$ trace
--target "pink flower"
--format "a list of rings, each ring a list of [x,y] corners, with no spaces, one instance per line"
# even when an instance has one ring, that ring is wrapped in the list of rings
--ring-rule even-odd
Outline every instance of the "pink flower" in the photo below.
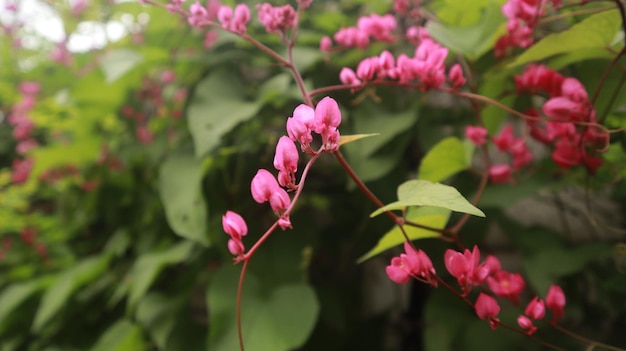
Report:
[[[495,330],[499,322],[497,316],[500,312],[500,307],[495,299],[492,297],[483,293],[480,293],[474,305],[476,313],[480,319],[488,319],[490,323],[491,328]]]
[[[238,4],[235,8],[233,18],[231,30],[237,33],[242,34],[246,33],[246,26],[250,19],[250,11],[247,5],[243,4]]]
[[[507,125],[504,129],[502,129],[498,135],[492,138],[494,143],[495,143],[499,150],[504,151],[509,151],[513,145],[515,139],[514,137],[513,130],[511,125]]]
[[[21,83],[20,82],[19,88],[20,92],[25,95],[35,95],[39,93],[40,89],[40,84],[37,82],[26,81]]]
[[[371,14],[373,15],[360,17],[357,22],[357,26],[358,30],[367,35],[373,37],[377,40],[390,42],[393,41],[393,37],[392,33],[395,29],[397,25],[395,18],[389,14],[381,16],[377,14]]]
[[[333,151],[337,149],[339,140],[339,133],[336,128],[338,127],[341,122],[342,117],[337,102],[333,99],[329,97],[324,97],[318,104],[315,109],[313,124],[313,130],[317,133],[321,134],[322,138],[322,149],[329,151]]]
[[[13,183],[18,184],[26,182],[28,180],[31,170],[33,166],[33,159],[28,158],[23,160],[19,159],[13,160],[12,167],[13,167],[13,171],[11,175],[11,179]]]
[[[321,38],[320,43],[320,51],[327,53],[329,53],[332,47],[332,41],[330,37],[326,36],[325,36]]]
[[[353,86],[358,86],[362,84],[361,80],[359,80],[355,72],[350,68],[344,67],[340,72],[340,80],[343,84]]]
[[[517,319],[517,322],[520,327],[527,330],[527,334],[530,335],[534,334],[534,333],[537,329],[537,328],[533,323],[531,319],[524,315],[519,315]]]
[[[17,144],[16,148],[16,152],[21,155],[25,155],[29,151],[38,147],[38,144],[36,140],[32,139],[25,139],[27,140],[22,140]]]
[[[314,113],[315,115],[314,109],[307,105],[301,104],[294,111],[292,117],[288,118],[286,125],[287,133],[291,140],[300,142],[302,150],[307,150],[311,141],[313,140],[311,133],[313,127]]]
[[[450,68],[449,72],[448,79],[451,84],[452,89],[456,89],[462,86],[466,83],[466,80],[464,76],[463,77],[463,72],[461,67],[460,64],[455,64]]]
[[[483,264],[489,269],[490,275],[490,276],[496,274],[496,273],[501,271],[501,264],[499,259],[493,255],[488,255],[485,259]]]
[[[245,221],[238,213],[231,211],[227,211],[222,218],[222,223],[224,231],[229,235],[234,238],[240,238],[247,235],[248,230],[247,225]]]
[[[471,252],[466,249],[463,253],[450,249],[446,250],[444,257],[444,261],[446,268],[451,275],[456,278],[458,282],[465,294],[469,293],[469,287],[473,285],[478,285],[485,281],[489,274],[489,268],[483,264],[479,266],[480,252],[477,246],[475,246]]]
[[[495,184],[501,184],[510,182],[512,179],[512,171],[510,166],[506,164],[497,164],[490,166],[488,171],[491,182]]]
[[[551,285],[546,296],[545,302],[547,307],[552,313],[553,318],[551,323],[555,323],[564,313],[564,308],[566,304],[566,298],[562,288],[557,285]]]
[[[253,199],[258,203],[263,203],[269,201],[273,194],[280,188],[276,180],[272,174],[268,171],[264,169],[259,169],[256,174],[252,180],[251,185],[251,191]]]
[[[231,254],[235,256],[239,256],[243,255],[245,248],[241,240],[238,240],[233,238],[228,240],[227,245],[228,249]]]
[[[313,124],[315,132],[320,133],[327,128],[336,128],[341,122],[341,113],[338,106],[337,102],[333,99],[329,97],[325,97],[318,103],[315,109],[314,113],[314,117]]]
[[[497,296],[501,297],[505,297],[512,301],[513,303],[518,304],[520,295],[525,287],[525,282],[523,278],[520,274],[503,271],[498,271],[487,278],[487,282],[490,290]]]
[[[405,253],[391,259],[391,264],[386,267],[386,273],[391,280],[399,284],[403,284],[408,282],[412,276],[430,285],[437,286],[437,282],[434,277],[436,272],[429,257],[421,250],[416,250],[406,241],[404,245]]]
[[[297,169],[299,154],[296,147],[294,143],[290,138],[286,136],[282,136],[279,140],[276,149],[276,151],[273,163],[275,168],[280,171],[288,173],[295,173]]]
[[[258,13],[258,19],[269,33],[275,33],[284,32],[293,26],[295,18],[295,11],[291,5],[286,5],[278,7],[274,7],[268,3],[264,3],[256,6]]]
[[[525,310],[525,314],[529,317],[534,320],[542,320],[545,314],[545,306],[543,300],[542,300],[537,297],[534,298],[534,299],[530,301]]]
[[[487,131],[485,128],[478,126],[474,126],[468,125],[465,129],[465,136],[476,146],[480,146],[486,143]]]

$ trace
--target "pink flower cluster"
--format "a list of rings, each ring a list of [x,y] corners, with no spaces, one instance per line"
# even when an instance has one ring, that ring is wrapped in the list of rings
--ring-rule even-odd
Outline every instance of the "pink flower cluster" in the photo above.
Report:
[[[371,39],[387,42],[392,42],[394,39],[392,32],[396,29],[397,25],[396,19],[390,14],[383,15],[371,14],[372,15],[360,17],[357,22],[357,26],[349,27],[340,29],[333,37],[336,43],[344,47],[359,47],[361,50],[367,48]],[[329,37],[322,38],[322,51],[327,51],[332,46],[332,42]]]
[[[288,210],[292,202],[287,190],[297,190],[296,173],[298,168],[299,154],[295,141],[300,142],[302,152],[314,155],[324,152],[331,152],[337,150],[340,135],[337,129],[342,119],[338,104],[335,100],[329,97],[324,97],[315,108],[302,104],[296,107],[291,118],[290,116],[286,123],[287,136],[281,136],[277,144],[273,164],[278,172],[277,178],[269,171],[265,169],[259,169],[251,182],[251,193],[254,200],[258,203],[268,202],[278,218],[277,224],[284,230],[292,227]],[[243,256],[244,248],[241,238],[247,230],[245,223],[241,217],[230,211],[223,218],[224,231],[231,236],[228,246],[231,253],[236,256]],[[321,136],[322,146],[315,152],[311,146],[313,131]],[[237,223],[238,232],[232,228],[236,226],[227,223]]]
[[[480,263],[480,251],[476,245],[471,251],[466,249],[462,252],[449,249],[444,253],[444,263],[448,271],[457,281],[461,289],[463,299],[469,295],[474,286],[486,286],[493,295],[506,298],[518,306],[520,296],[526,284],[521,275],[516,273],[510,273],[502,269],[500,262],[495,256],[489,255],[484,261]],[[408,242],[404,242],[404,254],[392,258],[390,263],[385,270],[389,279],[399,284],[406,284],[413,278],[435,287],[437,286],[437,279],[435,269],[428,255],[421,250],[417,250]],[[545,302],[538,297],[531,300],[522,314],[517,319],[518,325],[525,330],[529,336],[537,330],[534,321],[544,319],[546,307],[552,312],[552,323],[556,323],[557,319],[563,316],[565,305],[565,295],[560,287],[553,284],[548,291]],[[474,304],[476,315],[481,319],[487,319],[492,329],[496,329],[500,321],[497,317],[500,313],[500,306],[494,297],[485,292],[480,292]]]
[[[546,296],[545,302],[536,296],[528,303],[523,315],[518,316],[517,322],[520,327],[526,330],[528,335],[532,335],[537,329],[537,328],[532,321],[541,320],[545,317],[546,307],[552,312],[553,318],[551,322],[556,323],[557,319],[561,317],[564,313],[564,309],[566,301],[563,291],[558,285],[551,285]]]
[[[512,157],[512,167],[505,163],[492,165],[489,170],[490,180],[494,183],[498,184],[503,183],[507,183],[511,181],[513,172],[517,171],[530,164],[533,160],[533,156],[528,147],[526,140],[523,138],[516,138],[514,135],[512,125],[508,125],[501,130],[499,134],[493,137],[492,140],[499,150],[508,154]]]
[[[343,84],[354,86],[358,86],[368,81],[388,79],[398,81],[405,84],[415,80],[420,82],[422,91],[441,88],[448,81],[452,88],[456,89],[464,85],[466,81],[460,65],[456,64],[450,68],[447,77],[445,71],[445,60],[448,54],[448,49],[429,39],[421,40],[421,42],[415,51],[414,57],[410,57],[404,54],[400,54],[397,59],[388,51],[383,51],[379,56],[369,57],[362,60],[357,67],[356,73],[350,68],[344,67],[340,73],[340,79]]]
[[[398,257],[393,257],[390,264],[386,268],[386,273],[391,280],[399,284],[404,284],[409,282],[412,277],[425,283],[437,287],[436,272],[428,255],[421,250],[416,250],[409,242],[405,242],[404,246],[405,254],[402,254]]]
[[[251,18],[250,11],[247,5],[243,4],[239,4],[233,9],[224,5],[221,6],[217,14],[218,19],[222,25],[222,28],[226,29],[238,34],[245,34],[247,30],[246,26],[250,19]]]
[[[256,6],[258,14],[258,19],[269,33],[283,33],[289,28],[293,27],[296,15],[295,11],[291,5],[287,5],[275,7],[268,3],[264,3]]]
[[[587,126],[576,126],[577,122],[596,123],[595,111],[585,88],[577,79],[563,76],[557,72],[543,65],[529,65],[520,77],[516,75],[515,79],[518,92],[528,91],[532,93],[543,93],[548,95],[548,99],[543,106],[542,110],[543,114],[552,119],[544,123],[534,120],[528,120],[531,136],[543,143],[553,145],[552,160],[565,170],[575,166],[583,165],[593,174],[602,164],[602,159],[598,157],[596,150],[603,147],[609,137],[604,133],[600,133],[598,129]],[[539,112],[532,110],[528,114],[539,117]]]
[[[495,53],[496,57],[501,57],[505,55],[508,49],[513,47],[524,48],[528,47],[534,43],[533,33],[539,19],[545,12],[543,5],[548,1],[545,0],[510,0],[502,6],[502,12],[508,20],[507,25],[507,29],[508,33],[499,38],[495,45]],[[560,7],[560,0],[551,1],[554,8]]]
[[[40,85],[36,82],[22,82],[19,86],[19,90],[21,94],[21,98],[14,106],[8,119],[8,123],[13,126],[13,136],[18,142],[16,148],[16,152],[20,155],[24,155],[39,145],[32,135],[35,125],[28,115],[36,103],[36,96],[40,90]],[[12,182],[16,183],[24,183],[28,178],[33,165],[33,159],[14,159],[13,164]]]

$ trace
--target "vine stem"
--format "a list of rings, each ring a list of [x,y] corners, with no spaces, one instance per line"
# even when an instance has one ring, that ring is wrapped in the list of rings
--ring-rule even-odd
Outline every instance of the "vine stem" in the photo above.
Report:
[[[243,288],[244,281],[247,269],[249,262],[248,258],[243,263],[238,284],[237,298],[236,305],[236,312],[237,324],[238,338],[241,351],[245,351],[242,328],[241,309],[241,304]]]
[[[363,182],[354,171],[338,149],[333,153],[336,158],[345,171],[358,187],[366,196],[366,197],[378,207],[383,207],[384,205],[378,198]],[[397,215],[390,211],[385,211],[385,213],[401,230],[406,241],[415,249],[414,245],[404,230],[403,225],[407,223],[404,218]],[[440,233],[443,233],[443,230],[411,222],[411,225],[420,228]]]
[[[608,350],[617,351],[626,351],[626,349],[621,348],[606,344],[584,337],[569,330],[555,323],[552,323],[551,326],[562,333],[580,341],[587,344],[591,347],[595,347],[596,346],[604,348]]]

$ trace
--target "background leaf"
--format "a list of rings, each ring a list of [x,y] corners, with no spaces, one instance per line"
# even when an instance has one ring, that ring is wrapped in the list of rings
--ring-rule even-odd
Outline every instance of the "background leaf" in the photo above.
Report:
[[[130,295],[127,303],[128,309],[133,310],[138,301],[143,297],[159,274],[166,266],[179,263],[187,259],[193,247],[193,243],[189,241],[184,241],[167,250],[145,254],[139,257],[132,268],[131,275]]]
[[[206,246],[209,244],[207,229],[207,207],[202,192],[202,181],[203,173],[202,160],[194,158],[190,155],[174,154],[169,157],[162,164],[159,170],[159,193],[164,205],[168,223],[174,232],[183,237],[194,241]]]
[[[470,164],[471,159],[468,159],[466,155],[467,153],[466,149],[462,142],[457,137],[450,137],[442,140],[430,149],[424,157],[419,168],[418,175],[419,179],[427,180],[433,182],[439,182],[467,168]]]
[[[111,326],[98,340],[91,350],[92,351],[136,351],[145,350],[147,346],[142,336],[141,328],[135,324],[125,319],[123,319]]]
[[[189,129],[194,141],[196,156],[204,155],[214,149],[220,142],[222,136],[232,130],[236,125],[253,117],[261,105],[260,101],[252,102],[247,101],[242,97],[243,85],[238,79],[236,75],[226,70],[218,70],[211,74],[197,85],[188,110]]]

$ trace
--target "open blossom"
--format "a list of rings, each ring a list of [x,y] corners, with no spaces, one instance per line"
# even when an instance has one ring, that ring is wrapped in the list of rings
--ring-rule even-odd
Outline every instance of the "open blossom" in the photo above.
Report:
[[[288,208],[291,202],[290,197],[284,189],[280,187],[276,179],[270,172],[264,169],[257,170],[257,173],[251,183],[251,192],[254,200],[258,203],[270,202],[270,205],[276,214],[280,217],[282,217],[283,212]]]
[[[499,322],[497,316],[500,312],[501,309],[496,300],[492,297],[483,293],[480,293],[474,305],[476,313],[480,319],[488,319],[490,324],[491,328],[495,330]]]
[[[429,257],[421,250],[416,250],[406,241],[404,245],[405,254],[392,258],[391,264],[386,267],[386,273],[391,280],[399,284],[403,284],[408,282],[412,276],[436,287],[437,282],[434,278],[436,272]]]
[[[525,282],[523,278],[520,274],[507,272],[500,270],[500,271],[493,273],[486,279],[490,290],[497,296],[507,298],[516,304],[519,302],[519,297],[525,286]]]
[[[479,264],[480,256],[480,252],[477,246],[474,246],[472,252],[466,249],[463,253],[450,249],[446,250],[444,257],[444,261],[446,268],[451,275],[456,278],[459,284],[462,288],[465,294],[469,293],[469,286],[478,285],[484,282],[487,278],[489,274],[489,267],[483,264]]]

